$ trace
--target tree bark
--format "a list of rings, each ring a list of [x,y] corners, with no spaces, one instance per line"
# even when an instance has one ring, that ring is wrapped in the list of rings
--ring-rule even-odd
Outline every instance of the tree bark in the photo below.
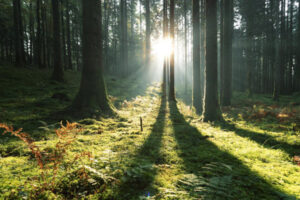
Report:
[[[67,42],[67,47],[68,61],[67,68],[72,70],[73,69],[72,58],[72,53],[71,38],[71,34],[70,17],[70,11],[69,0],[66,0],[66,26]]]
[[[167,4],[168,6],[167,0],[163,0],[163,36],[165,40],[168,36],[168,19],[167,12],[168,14],[167,8]],[[163,86],[162,84],[163,95],[166,96],[167,86],[167,71],[168,65],[167,56],[164,57],[163,70]]]
[[[280,19],[279,14],[280,5],[279,1],[276,1],[276,3],[275,7],[277,15],[275,20],[276,22],[276,29],[275,42],[274,40],[275,46],[275,62],[274,77],[273,96],[273,100],[275,101],[279,101],[280,91],[280,85],[281,81],[280,79],[281,75],[280,75],[282,60],[281,55],[282,49],[281,51],[282,45],[282,38],[279,38],[280,29],[279,24]]]
[[[37,25],[35,45],[35,61],[39,69],[40,67],[40,69],[44,68],[42,63],[41,50],[42,50],[41,43],[41,16],[40,12],[41,8],[41,0],[37,0],[36,3],[36,15]]]
[[[15,36],[14,40],[15,46],[15,63],[17,67],[24,67],[25,63],[24,43],[23,36],[23,29],[21,11],[21,4],[20,0],[13,0],[13,6],[14,24],[14,28]]]
[[[185,75],[184,80],[184,92],[186,96],[187,94],[187,83],[188,79],[187,81],[188,73],[188,66],[187,64],[188,60],[187,56],[188,58],[188,52],[187,52],[188,50],[187,45],[188,45],[187,36],[188,27],[187,14],[187,5],[188,1],[186,0],[184,0],[184,53],[185,51],[184,60]],[[200,46],[200,43],[199,44]],[[200,51],[200,48],[199,49]],[[200,55],[200,52],[199,53]]]
[[[82,0],[83,24],[83,40],[82,38],[83,46],[82,50],[83,58],[83,66],[82,77],[79,91],[73,103],[73,110],[84,114],[88,113],[105,112],[111,111],[111,109],[107,95],[106,88],[103,76],[102,57],[102,38],[101,34],[102,29],[101,20],[101,1],[97,0]]]
[[[300,92],[300,7],[298,7],[297,20],[298,18],[297,22],[298,20],[297,29],[297,43],[296,54],[296,58],[295,75],[295,91],[296,91]]]
[[[29,31],[30,37],[29,54],[29,63],[31,64],[33,63],[34,53],[34,47],[33,43],[35,39],[34,30],[34,23],[33,6],[33,0],[30,0],[30,4],[29,9],[30,7],[29,22]]]
[[[128,40],[127,21],[127,4],[126,0],[121,0],[120,2],[121,16],[121,20],[120,18],[121,24],[121,39],[120,50],[121,58],[120,60],[123,66],[122,67],[121,72],[122,76],[127,76],[128,74]]]
[[[67,56],[66,47],[65,26],[64,13],[63,0],[61,0],[61,24],[62,40],[62,47],[63,51],[62,53],[63,57],[62,61],[63,59],[63,67],[66,71],[67,67]]]
[[[64,80],[64,75],[61,57],[61,48],[60,29],[60,17],[59,0],[52,0],[52,4],[53,14],[52,12],[53,20],[53,60],[54,68],[52,76],[52,80],[63,82]]]
[[[171,101],[175,101],[175,65],[174,46],[175,40],[174,42],[175,36],[175,0],[170,0],[170,37],[172,44],[172,48],[170,58],[170,82],[169,97]]]
[[[227,106],[231,105],[232,87],[232,44],[233,22],[233,1],[231,0],[224,0],[224,24],[223,29],[224,27],[223,36],[223,60],[224,62],[222,66],[223,66],[223,71],[221,79],[222,79],[221,84],[221,103],[223,106]]]
[[[145,0],[145,6],[146,14],[145,19],[146,17],[146,65],[149,65],[150,61],[151,51],[151,29],[150,12],[150,0]]]
[[[206,49],[206,57],[205,55],[206,63],[206,67],[205,72],[206,76],[206,80],[204,96],[203,115],[203,122],[222,120],[222,117],[218,101],[218,86],[217,81],[218,83],[217,50],[217,0],[206,0],[206,46],[205,51]]]
[[[193,7],[192,17],[193,19],[193,105],[196,110],[197,114],[201,113],[202,109],[202,100],[201,89],[200,68],[200,25],[199,4],[199,0],[194,0],[192,1]]]

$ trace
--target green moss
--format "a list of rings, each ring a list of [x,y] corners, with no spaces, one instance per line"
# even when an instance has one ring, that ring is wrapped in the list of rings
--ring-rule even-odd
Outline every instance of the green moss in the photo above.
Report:
[[[298,131],[294,130],[296,115],[280,123],[277,118],[272,116],[258,120],[247,117],[261,109],[268,110],[275,103],[266,95],[258,95],[248,100],[245,94],[234,94],[233,107],[222,110],[227,123],[202,123],[192,109],[180,100],[177,105],[169,104],[160,98],[159,82],[150,85],[135,79],[115,81],[110,77],[107,78],[110,96],[118,110],[118,116],[113,118],[105,117],[98,119],[85,119],[78,121],[82,129],[70,150],[70,158],[84,150],[93,153],[93,162],[85,158],[66,174],[62,168],[57,175],[55,191],[45,191],[39,198],[52,199],[74,198],[97,199],[146,199],[149,193],[151,199],[293,199],[300,198],[300,168],[293,161],[293,156],[300,155],[299,149],[300,141]],[[0,87],[0,118],[2,122],[10,124],[17,128],[21,127],[39,142],[35,143],[45,152],[54,151],[57,140],[54,131],[59,125],[59,120],[54,116],[55,112],[67,106],[71,103],[50,98],[57,91],[64,92],[73,99],[78,87],[80,74],[66,72],[68,83],[63,85],[55,84],[47,81],[49,72],[0,67]],[[36,183],[34,177],[39,176],[38,167],[26,146],[12,136],[0,136],[0,192],[0,198],[16,199],[28,197],[29,193],[33,190],[32,186],[24,187],[25,182]],[[291,102],[299,102],[299,94],[291,97],[283,96],[280,102],[276,104],[276,112],[289,111]],[[83,181],[76,172],[81,165],[87,166],[90,180]],[[143,132],[140,131],[140,116],[143,120]],[[292,106],[297,111],[298,107]]]

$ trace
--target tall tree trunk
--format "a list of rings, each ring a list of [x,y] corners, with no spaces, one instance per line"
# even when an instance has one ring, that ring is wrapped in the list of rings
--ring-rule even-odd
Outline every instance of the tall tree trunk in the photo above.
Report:
[[[14,24],[14,28],[15,36],[14,40],[15,46],[15,62],[17,67],[23,67],[25,64],[25,59],[24,46],[23,33],[23,29],[21,13],[21,4],[20,0],[13,0],[13,6]]]
[[[298,22],[297,27],[297,41],[296,54],[296,58],[295,75],[295,90],[299,92],[300,92],[300,7],[298,7],[297,20]]]
[[[224,62],[222,66],[223,66],[223,71],[221,79],[222,79],[221,84],[221,103],[223,106],[227,106],[231,105],[232,87],[232,44],[233,22],[233,0],[224,0],[223,4],[224,6],[224,24],[223,29],[224,27],[223,36],[223,60]]]
[[[130,56],[131,58],[135,58],[136,56],[136,44],[134,27],[136,22],[136,18],[135,14],[136,10],[136,4],[135,0],[131,0],[130,5],[130,47],[129,45]],[[131,67],[129,70],[130,73],[133,69],[132,67]],[[129,65],[131,66],[133,65]]]
[[[22,0],[17,0],[19,1],[18,6],[18,10],[19,26],[20,36],[21,42],[20,40],[21,44],[21,58],[25,65],[26,62],[26,59],[24,43],[24,35],[23,20],[24,20],[22,16],[21,1]]]
[[[212,121],[221,120],[222,117],[218,101],[218,88],[217,83],[218,79],[217,54],[217,0],[206,0],[206,58],[206,67],[205,72],[206,76],[206,80],[204,96],[203,115],[203,121],[207,122]]]
[[[187,35],[188,29],[187,12],[187,5],[188,1],[186,0],[184,0],[184,53],[185,51],[184,58],[184,66],[185,70],[184,85],[184,92],[186,96],[187,94],[187,83],[188,71],[188,67],[187,63],[188,59],[187,56],[188,58],[188,51],[187,44],[188,46]],[[199,44],[200,46],[200,43]],[[200,48],[199,49],[200,51]],[[199,53],[200,55],[200,52]]]
[[[41,56],[42,48],[41,31],[41,0],[37,0],[36,3],[36,11],[37,27],[36,34],[35,51],[35,61],[38,66],[40,69],[44,68],[43,64],[42,63],[42,54]]]
[[[249,97],[252,97],[253,93],[253,70],[254,66],[253,61],[254,60],[253,53],[253,40],[252,31],[249,25],[247,25],[247,42],[246,53],[247,59],[246,57],[247,69],[247,92]]]
[[[142,37],[142,0],[139,1],[140,6],[139,11],[139,20],[140,24],[139,22],[140,34],[141,39]]]
[[[49,49],[47,49],[47,36],[49,33],[48,34],[46,30],[47,22],[46,11],[46,7],[45,3],[47,2],[43,2],[41,9],[41,15],[42,19],[41,23],[42,29],[42,59],[43,65],[45,68],[50,67],[48,62],[47,61],[47,52],[49,52]]]
[[[280,29],[279,24],[280,19],[279,14],[280,5],[279,0],[277,0],[275,5],[276,13],[277,13],[275,21],[276,23],[276,34],[274,44],[275,42],[275,62],[274,77],[273,96],[273,100],[275,101],[279,101],[280,89],[281,80],[280,79],[281,75],[280,75],[282,60],[281,54],[282,52],[281,47],[282,49],[282,41],[281,43],[282,37],[280,40],[279,37],[281,31],[278,29]]]
[[[62,40],[62,47],[63,51],[62,53],[63,57],[62,61],[63,59],[63,67],[66,71],[67,67],[67,56],[66,47],[65,26],[64,13],[63,0],[61,0],[61,24]]]
[[[52,4],[53,14],[52,12],[53,20],[53,60],[54,68],[52,76],[52,79],[56,81],[63,82],[64,80],[64,76],[62,63],[61,56],[61,48],[60,29],[60,17],[59,0],[52,0]]]
[[[220,66],[219,65],[220,72],[220,79],[218,83],[220,87],[220,97],[221,103],[222,103],[224,87],[225,87],[224,84],[224,52],[224,23],[225,19],[224,18],[225,0],[220,0],[222,1],[218,1],[219,8],[220,10],[219,19],[220,23],[219,27],[220,43],[220,51],[217,52],[220,54],[220,62],[219,60]]]
[[[201,90],[201,94],[202,98],[204,97],[204,93],[205,77],[205,42],[205,38],[206,30],[205,32],[206,27],[205,22],[205,1],[207,0],[200,0],[201,5],[200,10],[201,11],[200,16],[200,24],[201,28],[199,28],[203,31],[200,31],[200,72]],[[203,100],[202,103],[203,105]]]
[[[201,90],[200,69],[200,27],[199,4],[199,0],[194,0],[192,1],[193,7],[192,17],[193,23],[193,105],[196,110],[197,114],[201,113],[202,109],[202,99]]]
[[[284,77],[286,65],[286,38],[287,40],[286,33],[286,22],[285,18],[286,8],[285,0],[281,0],[281,23],[280,28],[281,26],[280,35],[280,56],[282,57],[280,60],[280,67],[278,77],[279,80],[278,80],[280,84],[279,85],[279,93],[281,93],[281,94],[286,92],[285,87]]]
[[[167,0],[163,0],[163,35],[164,39],[167,39],[168,35],[168,19],[167,12],[168,14],[167,7],[168,3]],[[167,76],[168,60],[167,56],[164,57],[163,76],[163,86],[162,84],[163,90],[163,95],[166,96],[167,86]]]
[[[121,20],[120,18],[121,24],[121,43],[120,47],[121,47],[120,51],[121,55],[121,59],[120,60],[123,66],[122,67],[121,72],[123,76],[127,76],[128,74],[128,40],[127,21],[127,4],[126,0],[122,0],[120,1],[121,11]]]
[[[150,0],[145,0],[145,6],[146,14],[145,19],[146,17],[146,65],[149,65],[150,61],[151,51],[151,29],[150,8]]]
[[[172,44],[170,59],[170,82],[169,97],[171,101],[175,101],[175,58],[174,54],[175,48],[174,50],[175,36],[175,0],[170,0],[170,36]]]
[[[288,66],[287,79],[288,83],[287,84],[288,94],[292,94],[294,90],[293,79],[293,71],[294,63],[293,65],[294,49],[293,45],[294,41],[293,34],[294,25],[293,27],[294,21],[294,0],[290,0],[290,11],[288,35],[289,37],[288,48],[289,52],[288,57]]]
[[[29,55],[29,63],[31,64],[33,63],[34,53],[34,46],[33,44],[35,39],[34,30],[34,23],[33,6],[33,0],[30,0],[30,4],[29,6],[30,10],[29,21],[29,30],[30,38]]]
[[[109,6],[110,2],[108,0],[104,0],[104,6],[103,4],[104,10],[104,29],[104,35],[103,40],[104,48],[103,46],[104,52],[103,51],[104,61],[104,71],[109,71],[109,60],[108,56],[109,46],[109,19],[111,14],[109,10],[110,10]]]
[[[67,45],[68,59],[68,63],[67,67],[72,70],[73,68],[72,59],[72,55],[71,38],[71,34],[70,17],[70,11],[69,0],[66,0],[66,27],[67,41]]]
[[[82,50],[83,58],[83,67],[81,83],[79,92],[76,97],[73,103],[73,107],[74,111],[79,112],[84,114],[98,111],[103,112],[111,111],[111,109],[107,95],[106,88],[103,76],[102,57],[102,43],[101,28],[102,30],[101,21],[101,1],[97,0],[82,0],[83,24],[83,40],[82,38],[83,46]]]

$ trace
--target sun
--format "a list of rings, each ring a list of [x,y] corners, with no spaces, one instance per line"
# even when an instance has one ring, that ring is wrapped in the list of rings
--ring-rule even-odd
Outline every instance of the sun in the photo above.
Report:
[[[171,53],[173,48],[172,47],[172,42],[170,38],[161,38],[153,42],[153,54],[158,57],[161,58],[169,57]]]

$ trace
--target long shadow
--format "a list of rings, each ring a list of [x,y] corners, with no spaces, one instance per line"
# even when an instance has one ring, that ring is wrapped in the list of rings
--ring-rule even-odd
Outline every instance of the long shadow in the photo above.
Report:
[[[170,116],[172,121],[175,134],[175,138],[178,144],[179,154],[183,161],[184,169],[187,174],[193,174],[192,179],[188,184],[177,184],[184,189],[193,197],[204,199],[295,199],[295,197],[290,196],[275,188],[267,182],[256,173],[252,171],[239,160],[232,155],[225,151],[220,149],[200,133],[197,128],[194,127],[187,123],[184,117],[178,110],[176,103],[172,102],[169,104],[170,110]],[[189,181],[185,179],[183,183],[187,183]]]
[[[235,132],[235,134],[241,137],[247,138],[261,145],[266,148],[273,149],[279,149],[285,152],[285,153],[289,154],[290,157],[297,155],[300,153],[300,145],[294,144],[289,144],[283,141],[280,141],[276,140],[274,136],[271,136],[267,134],[258,133],[254,131],[250,131],[245,129],[239,128],[238,128],[233,124],[226,122],[221,123],[217,124],[220,128],[226,131],[231,131]]]
[[[138,96],[145,96],[147,92],[147,88],[152,85],[154,81],[149,78],[147,70],[143,68],[141,68],[141,69],[134,73],[128,77],[124,78],[118,78],[118,82],[114,77],[113,80],[115,81],[109,81],[111,82],[107,84],[109,96],[110,95],[111,95],[118,98],[113,102],[115,107],[119,108],[121,104],[125,101],[129,101],[133,99]],[[123,84],[119,84],[120,81]]]
[[[129,164],[126,170],[126,175],[120,185],[119,190],[116,196],[117,199],[139,199],[139,196],[151,194],[152,195],[158,192],[151,186],[157,173],[157,169],[153,167],[154,164],[158,164],[163,163],[164,159],[162,155],[160,155],[160,150],[162,142],[163,130],[165,125],[166,111],[166,98],[162,97],[158,115],[155,122],[153,126],[150,134],[144,143],[137,151],[133,159]]]

